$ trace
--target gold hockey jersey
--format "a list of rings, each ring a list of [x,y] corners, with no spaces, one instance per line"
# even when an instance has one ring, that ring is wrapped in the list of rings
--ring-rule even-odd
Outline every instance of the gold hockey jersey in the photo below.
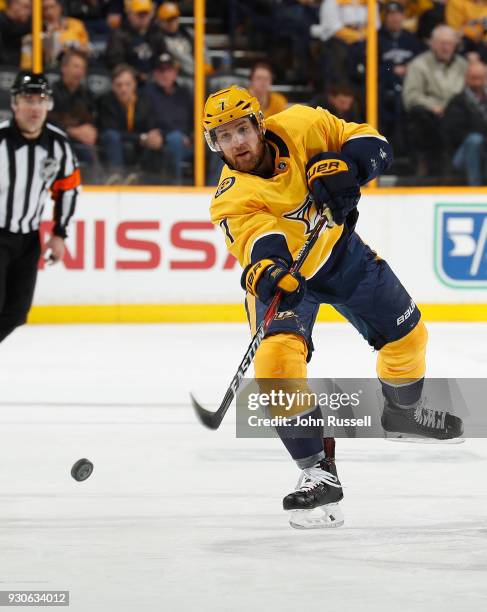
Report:
[[[367,124],[347,123],[321,108],[314,109],[299,104],[267,119],[265,137],[275,151],[275,175],[268,179],[224,167],[219,185],[211,203],[210,213],[212,222],[219,225],[224,232],[227,248],[237,259],[242,267],[263,258],[281,257],[291,263],[316,223],[318,215],[314,202],[308,191],[305,168],[309,159],[320,152],[341,151],[344,145],[356,139],[374,139],[374,152],[381,143],[387,142],[376,130]],[[329,259],[344,230],[344,226],[335,226],[324,231],[316,242],[301,271],[306,278],[312,278]],[[370,144],[366,149],[369,156]]]

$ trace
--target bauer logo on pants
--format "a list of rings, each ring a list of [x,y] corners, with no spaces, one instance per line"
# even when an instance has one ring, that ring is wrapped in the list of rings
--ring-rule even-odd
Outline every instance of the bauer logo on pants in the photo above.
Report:
[[[448,286],[463,288],[482,287],[487,288],[487,204],[456,205],[438,204],[435,209],[435,270],[441,281]]]

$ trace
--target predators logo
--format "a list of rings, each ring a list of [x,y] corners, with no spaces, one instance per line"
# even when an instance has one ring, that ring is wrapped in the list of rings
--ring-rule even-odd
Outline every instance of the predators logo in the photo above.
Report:
[[[295,311],[289,310],[287,311],[282,311],[275,314],[274,320],[284,320],[289,318],[293,318],[296,316],[294,312]]]
[[[304,223],[306,227],[305,235],[310,234],[316,225],[319,219],[319,215],[314,204],[314,200],[310,194],[308,195],[302,204],[300,204],[298,208],[282,216],[287,219],[297,221]]]
[[[60,164],[58,160],[54,158],[46,158],[41,161],[40,168],[40,175],[42,180],[47,183],[54,179],[58,172],[60,167]]]
[[[232,177],[228,177],[221,182],[215,194],[215,199],[217,198],[229,189],[230,189],[235,182],[235,177],[231,176]]]

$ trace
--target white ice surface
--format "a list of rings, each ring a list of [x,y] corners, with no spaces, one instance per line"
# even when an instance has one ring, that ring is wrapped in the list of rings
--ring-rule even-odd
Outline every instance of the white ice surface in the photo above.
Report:
[[[71,609],[77,612],[196,611],[325,611],[476,612],[487,609],[487,449],[485,440],[468,440],[461,446],[395,444],[380,440],[338,440],[337,459],[341,478],[346,486],[343,508],[346,522],[341,530],[292,531],[281,508],[281,497],[292,489],[298,473],[278,440],[235,439],[233,408],[218,432],[207,431],[197,423],[187,400],[190,389],[204,402],[218,403],[247,345],[249,333],[244,325],[148,326],[31,326],[20,329],[0,347],[0,590],[71,590]],[[428,373],[432,376],[487,377],[487,325],[431,324]],[[375,356],[349,325],[317,325],[314,336],[317,349],[310,368],[310,375],[344,377],[375,376]],[[77,484],[70,476],[70,467],[80,456],[92,459],[96,470],[88,481]]]

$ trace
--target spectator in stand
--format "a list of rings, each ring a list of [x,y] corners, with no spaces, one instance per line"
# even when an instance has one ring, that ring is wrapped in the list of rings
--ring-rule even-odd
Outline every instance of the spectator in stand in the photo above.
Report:
[[[367,16],[368,12],[367,0],[322,0],[320,11],[320,23],[311,26],[311,35],[324,41],[334,38],[348,45],[354,43],[364,40],[366,35]]]
[[[248,38],[252,40],[254,49],[263,50],[269,43],[269,38],[275,33],[274,13],[276,5],[274,0],[231,0],[227,3],[229,6],[229,18],[230,22],[229,29],[229,34],[233,42],[236,33],[244,31]]]
[[[253,47],[266,52],[273,49],[273,63],[277,68],[281,79],[287,82],[308,83],[310,75],[310,27],[318,22],[320,0],[231,0],[230,22],[231,37],[235,31],[244,28],[252,41]]]
[[[258,99],[265,119],[284,110],[288,105],[288,101],[285,96],[277,92],[272,92],[273,78],[273,71],[270,63],[263,61],[259,61],[254,64],[251,70],[249,86],[249,91]]]
[[[420,54],[410,62],[404,83],[403,99],[411,132],[411,143],[418,153],[419,174],[424,176],[429,173],[438,176],[443,175],[445,163],[444,154],[445,145],[442,132],[442,119],[445,108],[451,98],[462,90],[467,63],[465,59],[459,56],[456,52],[459,40],[458,34],[448,26],[442,25],[436,27],[432,34],[430,50]]]
[[[246,88],[248,85],[248,79],[241,75],[236,73],[233,67],[233,63],[231,53],[228,51],[222,51],[220,56],[215,58],[213,62],[214,68],[214,72],[207,78],[207,91],[217,91],[228,88],[232,85],[236,85]],[[216,157],[212,155],[211,158]]]
[[[480,57],[485,61],[487,58],[487,0],[448,0],[445,11],[445,15],[446,23],[454,29],[462,34],[466,53],[476,53],[475,60]]]
[[[181,74],[192,77],[194,74],[194,58],[193,54],[194,44],[193,37],[188,33],[187,29],[180,25],[180,11],[178,5],[174,2],[162,2],[159,7],[157,13],[157,22],[164,36],[166,47],[168,51],[179,64]]]
[[[416,33],[418,29],[419,21],[424,13],[432,9],[434,4],[434,0],[397,0],[398,3],[401,4],[404,10],[405,20],[404,18],[403,28],[412,33]],[[382,3],[383,7],[381,11],[381,17],[384,17],[384,8],[387,4],[389,0],[383,0]]]
[[[62,53],[71,48],[76,48],[87,54],[90,52],[89,37],[83,22],[78,19],[63,16],[63,7],[60,0],[42,0],[43,31],[43,60],[45,69],[57,67],[60,56]],[[23,69],[30,69],[32,62],[32,50],[31,37],[24,37],[24,44],[22,50],[21,65]]]
[[[445,6],[448,0],[431,0],[431,7],[426,9],[419,15],[416,32],[418,37],[425,45],[429,40],[433,31],[438,25],[445,24]]]
[[[44,29],[46,34],[43,45],[46,49],[45,63],[53,66],[57,66],[60,55],[69,49],[74,48],[78,49],[84,53],[89,54],[90,50],[88,33],[82,21],[71,17],[65,17],[63,14],[63,6],[60,0],[42,0],[42,12]]]
[[[469,63],[465,77],[465,87],[463,91],[452,98],[445,111],[444,128],[447,141],[453,153],[453,166],[466,175],[468,185],[473,186],[486,185],[487,141],[487,66],[480,62]]]
[[[57,125],[68,134],[70,141],[79,161],[86,164],[96,164],[96,152],[95,147],[97,139],[97,130],[95,126],[95,100],[93,94],[83,83],[87,73],[87,58],[83,53],[73,48],[64,54],[61,61],[61,79],[52,86],[54,106],[48,117],[49,121]]]
[[[0,12],[0,64],[19,67],[21,54],[22,38],[30,33],[31,29],[31,24],[30,20],[31,14],[31,0],[8,0],[5,11]]]
[[[135,70],[132,66],[121,64],[114,69],[112,76],[112,90],[98,99],[97,124],[102,154],[106,165],[114,171],[108,182],[119,182],[125,169],[137,170],[140,166],[153,173],[159,173],[161,168],[162,156],[161,152],[163,141],[161,133],[155,126],[154,117],[154,110],[151,106],[146,96],[137,93],[137,75]],[[129,182],[135,177],[131,174],[125,182]]]
[[[124,14],[124,0],[107,0],[107,10],[106,21],[108,26],[110,30],[114,30],[122,26]]]
[[[272,18],[274,32],[271,41],[265,40],[264,49],[267,53],[271,47],[273,51],[273,62],[277,65],[284,65],[283,77],[286,82],[307,84],[313,79],[311,47],[311,27],[318,23],[321,0],[287,0],[280,3],[274,3]]]
[[[483,24],[487,18],[487,0],[448,0],[445,13],[447,24],[454,29],[474,37],[479,34],[484,34],[484,29]],[[478,25],[478,32],[475,31]]]
[[[379,46],[379,115],[382,133],[389,139],[394,146],[395,151],[406,151],[404,127],[405,115],[402,100],[403,81],[407,72],[409,62],[422,51],[422,45],[415,36],[403,28],[405,16],[403,6],[397,2],[389,2],[384,6],[383,15],[383,24],[379,32],[378,42]]]
[[[361,75],[354,74],[358,67],[354,65],[350,71],[350,55],[363,55],[363,51],[368,15],[367,0],[322,0],[320,11],[320,23],[311,26],[311,33],[313,37],[321,39],[323,45],[315,63],[314,78],[316,86],[325,90],[328,84],[336,82],[363,80],[363,66]],[[377,9],[378,16],[377,20],[379,24],[379,9]]]
[[[153,110],[154,124],[162,136],[164,158],[163,162],[164,174],[168,184],[181,185],[183,181],[183,161],[190,159],[192,155],[191,137],[193,122],[193,104],[190,92],[184,87],[177,83],[178,67],[170,54],[161,54],[153,74],[153,80],[146,85],[145,92]]]
[[[323,94],[317,96],[311,100],[310,105],[314,107],[320,106],[340,118],[348,122],[362,123],[363,119],[360,115],[354,89],[347,84],[335,84],[330,86],[328,90]]]
[[[157,12],[157,22],[163,34],[167,50],[180,66],[180,75],[188,81],[188,85],[192,85],[192,81],[194,76],[194,42],[193,35],[184,27],[180,23],[180,10],[176,2],[162,2]],[[207,59],[205,66],[205,73],[209,74],[213,72],[212,66]]]
[[[159,56],[166,51],[164,37],[158,26],[153,22],[154,8],[152,0],[127,0],[126,6],[127,10],[127,21],[121,28],[113,31],[108,42],[106,53],[107,66],[112,69],[121,64],[129,64],[137,71],[139,80],[145,82],[155,66]]]
[[[83,21],[89,33],[103,34],[108,33],[110,28],[108,17],[114,9],[112,0],[63,0],[67,15],[77,18]],[[115,9],[123,12],[123,4],[121,1]],[[120,16],[120,24],[121,22],[121,13]]]

